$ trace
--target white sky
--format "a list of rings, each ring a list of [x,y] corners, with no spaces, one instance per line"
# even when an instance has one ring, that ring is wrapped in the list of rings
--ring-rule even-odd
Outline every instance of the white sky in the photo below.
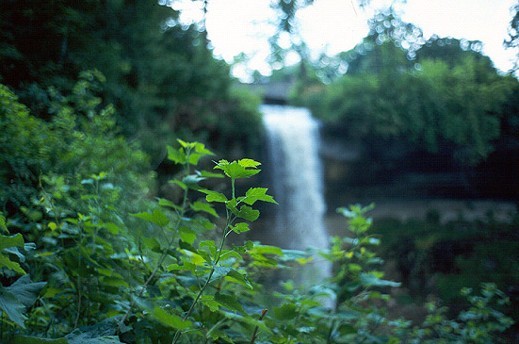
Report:
[[[491,58],[497,68],[502,71],[508,71],[519,57],[517,49],[505,49],[502,43],[507,37],[507,29],[512,16],[511,9],[517,0],[407,0],[406,4],[398,5],[403,20],[414,24],[422,29],[426,39],[435,34],[441,37],[452,37],[460,39],[479,40],[483,42],[483,53]],[[236,55],[243,53],[248,56],[248,63],[236,65],[233,69],[233,75],[245,80],[251,71],[256,69],[267,75],[270,69],[266,62],[269,54],[268,38],[274,34],[275,27],[272,21],[276,19],[276,14],[270,7],[271,0],[209,0],[206,24],[209,38],[214,48],[214,54],[231,63]],[[367,20],[374,14],[375,10],[388,4],[390,0],[371,0],[371,5],[364,9],[360,8],[357,0],[314,0],[314,4],[299,11],[298,18],[302,37],[315,55],[324,52],[332,55],[342,51],[350,50],[368,34]],[[183,9],[183,16],[196,20],[203,18],[199,1],[177,0],[175,7]]]

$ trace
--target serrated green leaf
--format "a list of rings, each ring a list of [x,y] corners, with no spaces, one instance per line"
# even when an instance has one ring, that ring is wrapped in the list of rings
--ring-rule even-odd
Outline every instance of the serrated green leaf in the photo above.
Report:
[[[260,201],[271,203],[278,204],[274,199],[273,197],[265,193],[269,190],[266,188],[256,187],[258,188],[250,188],[246,193],[245,197],[241,198],[243,202],[249,205],[253,205],[255,202]]]
[[[252,284],[250,282],[245,275],[244,275],[237,271],[233,269],[232,269],[226,274],[228,275],[224,278],[228,281],[240,284],[247,287],[252,290],[253,288]]]
[[[220,304],[214,300],[214,296],[212,295],[202,295],[202,297],[200,299],[200,303],[207,307],[212,311],[210,312],[215,312],[220,308]]]
[[[256,167],[261,165],[261,163],[252,159],[248,158],[246,158],[238,160],[238,163],[242,166],[247,168],[250,167],[256,168]]]
[[[153,307],[152,314],[154,318],[164,325],[177,330],[184,330],[188,328],[192,327],[192,321],[184,320],[179,316],[175,314],[172,314],[159,307]]]
[[[218,218],[218,215],[214,208],[209,204],[204,202],[196,201],[192,204],[191,205],[191,209],[195,211],[208,213],[209,214],[217,218]]]
[[[168,159],[172,161],[177,164],[184,164],[187,160],[186,154],[185,153],[183,149],[176,149],[168,145],[167,148],[168,155]]]
[[[252,222],[258,219],[260,215],[260,211],[252,208],[248,206],[242,206],[236,215],[239,217]]]
[[[11,260],[5,255],[1,253],[0,254],[0,268],[6,268],[13,271],[17,272],[18,274],[25,275],[26,273],[24,269],[20,266],[20,264]]]
[[[225,195],[219,192],[214,191],[206,189],[201,189],[197,191],[199,191],[205,194],[206,194],[206,201],[211,203],[214,202],[223,203],[227,202],[227,199]]]
[[[166,226],[169,222],[169,220],[165,214],[160,210],[159,209],[155,209],[152,213],[144,212],[139,213],[131,214],[133,216],[155,224],[162,227],[162,226]]]
[[[252,159],[243,159],[239,161],[234,161],[230,163],[225,160],[220,160],[214,168],[222,170],[228,177],[233,179],[246,178],[250,177],[259,173],[262,170],[256,169],[256,165]],[[243,161],[243,164],[239,163]]]
[[[243,222],[240,222],[233,226],[231,226],[232,231],[238,234],[243,233],[251,230],[248,224]]]

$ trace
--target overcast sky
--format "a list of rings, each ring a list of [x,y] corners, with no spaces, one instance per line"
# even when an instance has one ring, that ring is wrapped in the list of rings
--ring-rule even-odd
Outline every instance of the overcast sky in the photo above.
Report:
[[[422,29],[426,38],[436,34],[441,37],[452,37],[460,39],[479,40],[483,42],[483,53],[491,58],[497,68],[502,71],[508,71],[518,57],[518,51],[504,48],[502,43],[507,37],[507,29],[512,16],[511,9],[517,0],[407,0],[405,4],[401,4],[397,8],[404,21],[411,22]],[[209,0],[206,24],[209,38],[214,48],[215,54],[231,63],[236,55],[243,53],[249,57],[249,62],[245,65],[238,65],[232,70],[235,76],[245,79],[250,71],[256,69],[263,73],[268,73],[270,67],[266,63],[269,52],[268,38],[276,31],[272,21],[277,17],[268,0]],[[314,4],[299,11],[298,16],[299,26],[302,37],[316,56],[323,51],[331,55],[351,49],[368,34],[367,20],[372,17],[376,10],[387,5],[390,0],[371,0],[371,5],[367,8],[360,8],[357,0],[314,0]],[[188,0],[177,1],[175,7],[183,9],[184,20],[200,20],[203,14],[199,7],[201,2]]]

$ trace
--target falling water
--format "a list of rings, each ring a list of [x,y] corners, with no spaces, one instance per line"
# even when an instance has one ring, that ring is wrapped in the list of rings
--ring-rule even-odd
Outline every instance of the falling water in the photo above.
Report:
[[[274,223],[273,242],[283,248],[301,250],[309,248],[323,249],[328,247],[328,237],[323,220],[325,209],[321,166],[318,154],[319,143],[318,122],[312,118],[308,109],[284,106],[263,105],[261,109],[267,134],[269,155],[272,178],[273,193],[279,203]],[[316,255],[312,264],[301,271],[295,279],[307,285],[317,282],[330,275],[331,265]]]

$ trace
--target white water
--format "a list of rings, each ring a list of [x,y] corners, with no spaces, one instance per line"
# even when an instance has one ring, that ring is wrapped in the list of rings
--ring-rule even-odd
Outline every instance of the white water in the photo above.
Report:
[[[284,106],[263,105],[261,109],[267,134],[271,176],[274,195],[279,204],[275,218],[272,242],[283,248],[302,250],[309,248],[323,249],[328,247],[328,236],[323,219],[325,211],[325,202],[323,196],[323,186],[322,169],[318,153],[319,147],[319,141],[318,122],[312,118],[308,109]],[[315,255],[313,264],[297,273],[296,280],[306,285],[311,285],[321,281],[331,273],[331,265],[321,257]]]

